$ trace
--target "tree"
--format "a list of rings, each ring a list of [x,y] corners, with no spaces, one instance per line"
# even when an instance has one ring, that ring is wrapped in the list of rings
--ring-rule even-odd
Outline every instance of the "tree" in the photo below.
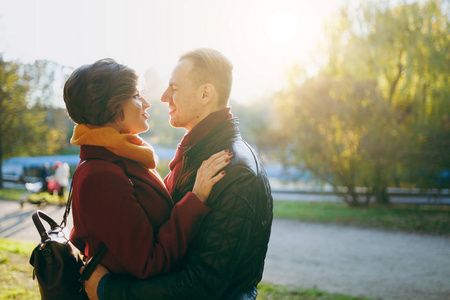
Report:
[[[395,123],[395,118],[389,116],[390,112],[387,106],[382,105],[381,96],[374,81],[358,81],[350,77],[336,79],[324,76],[318,76],[307,80],[302,84],[285,93],[280,93],[277,98],[277,109],[284,117],[280,119],[279,127],[282,134],[277,144],[282,145],[283,159],[286,164],[300,167],[311,172],[317,177],[335,187],[346,186],[346,193],[342,194],[345,202],[354,207],[362,203],[357,190],[358,185],[368,187],[365,205],[372,195],[380,199],[385,196],[381,193],[385,178],[379,174],[393,173],[406,147],[404,140],[398,138],[400,126]]]
[[[30,77],[30,66],[22,64],[18,62],[6,62],[0,55],[0,160],[14,156],[37,155],[49,155],[54,154],[61,150],[65,145],[64,141],[65,137],[61,128],[57,128],[50,123],[48,117],[48,108],[41,103],[29,95],[35,90],[31,88],[34,80],[40,80],[35,77]],[[0,170],[0,187],[2,187],[2,176]]]
[[[404,127],[408,128],[412,139],[411,149],[408,154],[407,164],[403,166],[403,181],[418,184],[424,187],[433,187],[433,181],[423,179],[427,173],[438,174],[449,169],[450,153],[443,148],[436,136],[448,135],[450,116],[450,55],[450,34],[449,25],[448,2],[437,0],[422,2],[404,3],[392,7],[388,1],[380,2],[366,1],[356,10],[343,9],[336,19],[337,27],[330,26],[330,58],[327,72],[333,76],[342,76],[342,74],[352,74],[361,78],[369,78],[376,80],[383,97]],[[430,154],[429,148],[442,149],[433,153],[441,155],[441,161],[446,163],[437,165],[433,162],[437,157]],[[422,175],[418,176],[419,171]]]
[[[285,127],[279,127],[280,139],[284,145],[283,158],[290,163],[309,168],[322,179],[346,186],[353,205],[357,204],[357,198],[353,192],[355,186],[361,184],[368,187],[367,196],[373,195],[378,203],[389,204],[387,187],[394,182],[402,184],[419,184],[418,176],[407,176],[413,174],[417,175],[425,160],[427,173],[439,173],[450,168],[448,164],[450,153],[436,136],[449,136],[450,90],[450,44],[449,15],[444,13],[449,6],[444,1],[430,0],[425,2],[406,2],[393,6],[387,1],[363,1],[358,7],[346,6],[338,13],[329,26],[327,51],[328,61],[317,77],[301,81],[291,80],[290,89],[281,95],[286,109],[279,108],[281,122]],[[430,150],[438,147],[444,166],[431,163],[435,158]]]
[[[9,62],[5,62],[0,55],[0,127],[0,189],[3,185],[3,180],[1,171],[1,167],[2,159],[4,155],[4,149],[7,145],[4,140],[7,127],[8,126],[6,118],[8,115],[8,120],[11,120],[12,107],[11,103],[13,99],[23,98],[27,90],[26,84],[19,81],[20,79],[18,72],[19,67],[17,64]]]

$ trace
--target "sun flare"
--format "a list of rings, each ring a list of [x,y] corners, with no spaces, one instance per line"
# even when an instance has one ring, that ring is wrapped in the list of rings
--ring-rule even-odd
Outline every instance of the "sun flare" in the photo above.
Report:
[[[298,21],[291,12],[284,10],[278,10],[268,17],[266,25],[266,29],[268,36],[273,42],[282,43],[286,43],[292,40],[298,33],[299,27],[299,23]]]

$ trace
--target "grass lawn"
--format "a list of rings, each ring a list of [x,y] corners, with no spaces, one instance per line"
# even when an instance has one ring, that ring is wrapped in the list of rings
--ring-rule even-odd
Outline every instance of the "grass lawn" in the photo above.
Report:
[[[15,200],[19,201],[21,199],[21,195],[22,195],[27,191],[25,190],[14,189],[8,188],[2,188],[4,189],[0,189],[0,199]]]
[[[32,268],[29,262],[29,258],[32,251],[36,245],[33,243],[27,243],[6,239],[0,239],[0,300],[9,299],[34,300],[40,298],[37,282],[32,280]]]
[[[376,228],[390,230],[397,230],[409,232],[444,235],[450,235],[450,206],[413,205],[397,204],[385,207],[383,206],[372,205],[367,207],[351,208],[343,203],[315,202],[301,202],[275,201],[274,206],[274,216],[278,218],[286,218],[307,221],[348,225],[370,228]]]
[[[369,300],[369,298],[354,297],[346,295],[338,294],[333,294],[313,289],[301,289],[282,286],[274,286],[262,284],[258,284],[258,300],[275,300],[279,299],[288,300]]]
[[[36,245],[32,243],[27,243],[6,239],[0,238],[0,300],[12,299],[33,300],[40,298],[37,282],[32,279],[32,268],[29,262],[29,258],[32,251]],[[259,299],[263,300],[276,299],[306,299],[335,300],[366,299],[364,298],[358,298],[337,294],[332,294],[321,291],[310,289],[299,289],[280,286],[273,286],[261,283],[258,287]]]
[[[18,201],[25,195],[28,194],[26,190],[13,189],[9,188],[2,188],[4,189],[0,189],[0,199],[4,199]],[[40,199],[41,198],[45,198],[48,203],[53,204],[59,204],[59,199],[57,195],[50,195],[49,193],[43,192],[45,193],[34,194],[30,194],[29,196],[32,201],[36,201]],[[68,191],[66,191],[64,196],[65,196],[66,201],[68,197]]]

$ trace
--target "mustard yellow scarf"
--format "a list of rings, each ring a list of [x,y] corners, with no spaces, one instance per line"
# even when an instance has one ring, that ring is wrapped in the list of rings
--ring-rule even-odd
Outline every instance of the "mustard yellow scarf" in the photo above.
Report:
[[[110,151],[119,156],[133,160],[138,162],[148,169],[156,169],[155,155],[152,147],[136,134],[122,134],[110,127],[102,126],[95,126],[84,124],[80,124],[75,126],[73,135],[71,139],[71,144],[80,146],[82,145],[101,146],[106,148]]]

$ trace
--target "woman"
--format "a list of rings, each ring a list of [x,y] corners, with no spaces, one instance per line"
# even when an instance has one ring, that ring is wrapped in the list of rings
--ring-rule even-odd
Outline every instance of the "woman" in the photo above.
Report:
[[[73,221],[74,225],[70,238],[74,245],[88,257],[92,257],[102,241],[109,249],[101,263],[114,273],[129,273],[138,278],[142,278],[168,271],[175,261],[183,256],[198,224],[210,209],[204,204],[214,184],[224,176],[225,172],[217,173],[229,163],[230,153],[226,150],[214,155],[204,163],[198,173],[193,191],[186,194],[182,200],[174,205],[168,192],[155,169],[156,165],[152,147],[136,135],[149,129],[146,110],[151,106],[137,91],[138,78],[135,71],[110,59],[102,59],[90,65],[83,66],[74,71],[65,84],[64,89],[64,98],[69,116],[76,124],[71,143],[80,146],[80,162],[73,180]]]
[[[55,161],[53,165],[54,174],[53,178],[59,187],[58,191],[59,205],[63,206],[65,201],[64,198],[64,194],[66,189],[69,184],[70,170],[69,166],[67,163],[63,163],[59,161]]]

